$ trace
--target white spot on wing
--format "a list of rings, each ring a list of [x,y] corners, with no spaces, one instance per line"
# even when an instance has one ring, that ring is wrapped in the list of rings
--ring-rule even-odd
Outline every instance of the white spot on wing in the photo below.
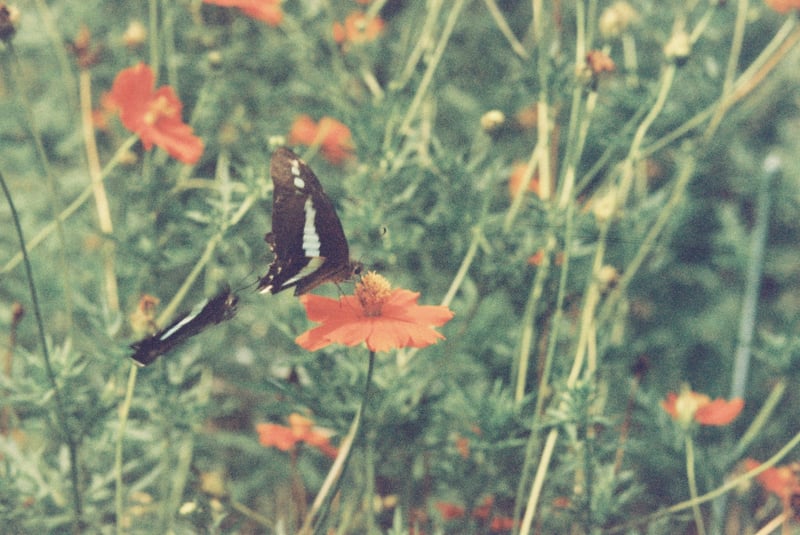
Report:
[[[304,223],[302,247],[306,257],[316,257],[320,256],[320,239],[315,227],[316,211],[314,207],[312,198],[308,197],[304,205],[305,219]]]
[[[292,159],[291,164],[290,171],[293,177],[293,182],[295,186],[299,189],[305,189],[305,181],[301,178],[300,173],[300,161],[297,159]]]

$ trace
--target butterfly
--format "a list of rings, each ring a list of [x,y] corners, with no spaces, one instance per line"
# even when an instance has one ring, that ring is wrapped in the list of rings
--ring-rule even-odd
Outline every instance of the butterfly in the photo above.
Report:
[[[225,288],[217,295],[200,303],[190,312],[182,315],[167,327],[153,335],[137,342],[129,346],[135,351],[130,357],[140,366],[145,366],[151,363],[163,354],[168,352],[189,338],[198,334],[210,326],[233,318],[237,311],[238,298],[229,288]]]
[[[299,296],[326,282],[341,282],[359,274],[362,268],[362,263],[350,259],[348,244],[340,221],[330,200],[325,193],[318,179],[308,165],[288,148],[280,147],[272,155],[270,173],[274,186],[272,220],[272,231],[264,237],[275,256],[266,275],[259,280],[258,289],[261,293],[275,293],[294,287],[294,294]]]

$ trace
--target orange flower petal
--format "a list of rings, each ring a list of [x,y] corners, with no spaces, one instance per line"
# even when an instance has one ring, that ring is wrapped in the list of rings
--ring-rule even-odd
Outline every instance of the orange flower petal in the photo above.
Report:
[[[800,0],[765,0],[766,5],[780,14],[785,14],[794,9],[800,9]]]
[[[273,27],[280,25],[283,19],[283,13],[281,7],[281,0],[202,0],[206,3],[226,7],[234,7],[239,9],[244,13],[252,18],[259,20]]]
[[[448,502],[439,501],[434,504],[434,507],[437,509],[444,520],[450,520],[463,517],[465,514],[465,509],[462,507],[452,503]]]
[[[301,114],[295,119],[290,129],[288,136],[288,143],[293,144],[312,145],[316,140],[318,127],[311,117],[305,114]]]
[[[167,85],[154,91],[155,77],[149,66],[140,63],[135,66],[121,71],[116,78],[108,98],[108,105],[119,109],[121,122],[126,128],[139,136],[145,149],[149,150],[156,145],[167,151],[171,156],[185,163],[194,164],[199,160],[204,148],[202,140],[194,135],[191,127],[182,122],[181,116],[182,104],[172,88]]]
[[[291,428],[275,424],[267,423],[262,423],[255,426],[259,436],[259,442],[266,447],[274,447],[283,451],[289,451],[295,446],[297,439]]]
[[[335,300],[308,294],[300,298],[311,321],[322,323],[297,337],[296,342],[302,347],[313,352],[335,342],[352,347],[364,342],[371,351],[384,351],[405,347],[426,347],[445,337],[432,328],[443,325],[453,317],[453,313],[447,307],[435,306],[422,306],[415,304],[420,294],[406,290],[397,289],[392,291],[380,309],[380,315],[366,314],[359,300],[354,296],[344,296],[339,300]]]
[[[695,420],[702,425],[722,426],[731,423],[741,412],[744,406],[744,400],[740,398],[736,398],[729,401],[719,398],[698,408],[695,414]]]

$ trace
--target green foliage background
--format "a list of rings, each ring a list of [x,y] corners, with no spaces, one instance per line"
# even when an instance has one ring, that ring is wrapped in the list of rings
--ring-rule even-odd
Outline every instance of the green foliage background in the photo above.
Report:
[[[336,503],[322,526],[346,532],[485,533],[492,527],[470,512],[492,496],[491,520],[536,509],[532,527],[543,533],[610,532],[635,517],[631,532],[692,533],[696,524],[688,508],[659,518],[647,515],[688,499],[684,436],[658,403],[684,383],[712,397],[729,397],[743,315],[755,324],[743,414],[731,426],[693,430],[699,494],[721,487],[745,456],[765,460],[796,436],[798,284],[798,62],[796,13],[781,16],[759,2],[630,2],[638,16],[622,35],[602,36],[597,24],[610,2],[381,1],[367,8],[387,24],[375,41],[343,47],[334,43],[330,28],[360,6],[353,1],[285,0],[283,24],[273,28],[236,10],[188,1],[21,1],[19,31],[1,52],[0,171],[21,217],[60,402],[49,380],[17,237],[6,202],[0,210],[0,337],[8,368],[0,376],[0,521],[8,532],[261,533],[294,532],[332,463],[310,447],[291,454],[260,446],[254,427],[259,422],[283,423],[291,412],[307,414],[341,440],[361,402],[368,355],[364,348],[303,351],[293,339],[311,326],[293,295],[260,296],[250,286],[272,260],[263,238],[270,226],[269,156],[299,114],[334,117],[352,129],[355,159],[335,167],[313,149],[302,151],[338,208],[354,256],[399,286],[421,292],[421,303],[438,304],[446,296],[457,317],[441,330],[448,340],[417,352],[379,354],[364,426]],[[90,70],[94,107],[120,71],[141,61],[158,66],[159,85],[171,84],[184,104],[184,117],[206,144],[202,160],[192,168],[134,143],[132,159],[111,160],[130,134],[117,123],[96,135],[115,230],[109,236],[99,231],[81,127],[78,66],[66,46],[85,25],[101,58]],[[128,320],[143,292],[161,298],[162,323],[226,283],[240,290],[239,315],[135,374],[127,356],[135,338]],[[781,506],[754,489],[702,512],[712,530],[738,522],[751,531]],[[550,199],[528,194],[514,207],[506,186],[513,164],[536,155],[549,154],[554,191]],[[584,63],[586,51],[603,49],[616,63],[616,71],[593,76]],[[112,243],[120,307],[109,304],[103,251]],[[762,271],[755,314],[742,310],[749,268]],[[695,39],[686,56],[665,56],[664,47],[683,29]],[[149,33],[140,47],[125,46],[121,36],[133,19],[143,22]],[[467,514],[449,522],[436,511],[436,502],[457,503]],[[608,191],[621,195],[610,220],[595,213]],[[539,103],[539,129],[518,122],[518,113]],[[761,219],[767,227],[763,260],[751,251]],[[489,130],[480,121],[491,110],[503,111],[505,122]],[[767,154],[780,161],[780,171],[765,188]],[[541,496],[534,500],[530,485],[537,469],[545,475]],[[13,303],[27,312],[11,340]],[[593,360],[580,366],[579,381],[567,379],[584,350]],[[134,388],[124,435],[119,411]],[[545,436],[559,430],[552,458],[546,457]],[[619,276],[599,284],[602,266],[612,266]],[[645,239],[661,218],[667,223],[651,245]],[[84,200],[55,226],[57,216],[84,193]],[[519,47],[503,32],[492,11],[506,22]],[[547,260],[536,267],[527,262],[539,250]],[[225,491],[213,490],[208,481],[222,478]],[[767,211],[758,205],[759,191],[771,201]],[[469,441],[469,455],[458,450],[459,438]],[[336,286],[318,291],[336,297]]]

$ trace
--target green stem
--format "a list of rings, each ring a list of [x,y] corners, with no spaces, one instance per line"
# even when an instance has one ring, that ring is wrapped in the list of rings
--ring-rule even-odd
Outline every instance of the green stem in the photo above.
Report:
[[[48,187],[52,216],[55,222],[60,244],[58,251],[59,261],[61,269],[57,269],[61,277],[64,288],[65,308],[67,323],[71,327],[73,323],[73,300],[70,281],[70,267],[67,261],[66,250],[66,239],[64,229],[57,216],[61,209],[59,185],[53,174],[50,164],[35,117],[31,103],[27,96],[29,92],[22,82],[23,78],[21,64],[11,41],[6,43],[12,62],[12,67],[14,72],[15,86],[13,90],[20,98],[25,115],[26,126],[32,139],[41,169]]]
[[[309,533],[311,529],[311,524],[317,511],[319,511],[318,520],[313,530],[314,535],[318,535],[324,532],[325,521],[331,502],[336,495],[341,485],[342,479],[351,458],[352,448],[360,434],[363,415],[366,409],[370,393],[375,360],[375,352],[370,350],[365,389],[361,404],[354,418],[347,436],[340,449],[339,454],[332,467],[301,528],[298,533],[303,534]]]
[[[3,174],[0,172],[0,184],[7,200],[20,244],[22,254],[33,307],[42,349],[46,372],[54,395],[56,415],[63,438],[68,447],[70,460],[70,474],[72,486],[74,514],[73,525],[73,533],[80,533],[82,529],[82,518],[83,510],[78,467],[78,446],[69,429],[67,412],[63,400],[51,362],[49,354],[43,320],[37,294],[32,268],[27,250],[21,223]]]
[[[123,448],[125,431],[129,415],[139,367],[131,362],[125,397],[119,411],[118,434],[115,449],[114,474],[115,478],[115,502],[116,524],[116,534],[121,535],[124,533],[124,513],[123,494],[124,490],[123,481]]]
[[[705,535],[705,529],[701,513],[697,499],[698,495],[697,490],[695,470],[695,463],[693,443],[691,436],[687,433],[685,440],[686,452],[686,464],[687,476],[694,519],[698,535]]]
[[[453,30],[459,15],[465,3],[465,0],[455,0],[452,8],[443,28],[441,37],[424,73],[416,93],[409,107],[398,131],[401,135],[405,135],[415,117],[424,97],[426,94]]]
[[[54,221],[48,224],[39,231],[28,243],[29,250],[32,251],[60,226],[60,225],[75,213],[92,195],[94,186],[89,184],[84,191],[57,216]],[[101,175],[101,179],[104,180],[127,153],[131,146],[139,140],[138,136],[134,135],[128,138],[117,150],[112,158],[104,168]],[[23,259],[21,253],[16,253],[0,270],[0,274],[9,272],[19,264]]]

